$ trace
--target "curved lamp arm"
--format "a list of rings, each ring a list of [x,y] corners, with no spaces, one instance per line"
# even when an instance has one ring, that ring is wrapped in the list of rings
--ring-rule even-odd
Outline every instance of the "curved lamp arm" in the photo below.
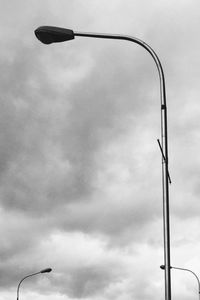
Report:
[[[24,277],[25,278],[22,278],[18,285],[17,290],[17,300],[19,300],[19,289],[21,284],[26,278],[31,277],[35,275],[37,275],[43,273],[51,272],[53,270],[51,268],[48,268],[44,269],[38,272],[34,273],[33,273]]]
[[[76,36],[93,38],[110,39],[125,40],[133,42],[140,45],[149,52],[153,59],[156,64],[157,69],[159,74],[160,84],[161,113],[161,140],[162,162],[162,174],[163,196],[163,221],[164,243],[164,259],[166,268],[165,269],[165,300],[171,300],[171,285],[170,262],[170,231],[169,208],[169,188],[168,155],[168,148],[167,117],[166,94],[165,85],[165,81],[163,69],[160,61],[157,55],[153,49],[147,44],[141,40],[134,37],[130,36],[115,34],[109,34],[93,33],[73,31],[69,29],[57,27],[49,26],[40,26],[35,31],[35,35],[42,43],[47,44],[62,42],[74,39]]]
[[[200,300],[200,281],[198,277],[192,270],[184,268],[176,267],[172,266],[174,267],[171,267],[171,268],[179,270],[187,271],[193,274],[197,280],[198,284],[198,288],[199,298]]]
[[[193,274],[197,280],[198,284],[198,288],[199,300],[200,298],[200,281],[198,277],[192,270],[184,268],[171,266],[170,268],[173,269],[182,270],[183,271],[187,271]],[[163,270],[165,270],[165,265],[161,265],[160,268]]]

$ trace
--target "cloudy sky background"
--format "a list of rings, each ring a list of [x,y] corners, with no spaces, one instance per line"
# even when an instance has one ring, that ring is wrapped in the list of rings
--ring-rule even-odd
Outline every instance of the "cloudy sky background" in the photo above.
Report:
[[[15,299],[17,286],[22,277],[47,267],[52,267],[52,273],[36,276],[23,282],[20,292],[20,299],[57,300],[127,300],[164,299],[164,272],[158,268],[163,262],[162,197],[161,178],[161,154],[156,141],[160,134],[160,107],[158,74],[151,56],[139,46],[130,42],[77,38],[73,41],[46,46],[37,41],[33,32],[38,26],[47,25],[66,27],[78,31],[118,33],[134,36],[143,40],[155,50],[161,60],[166,77],[169,130],[169,154],[172,183],[170,191],[171,225],[171,265],[192,269],[200,277],[200,204],[199,200],[200,194],[200,91],[199,87],[200,69],[200,3],[194,0],[124,0],[58,0],[29,0],[7,1],[1,0],[0,23],[1,27],[0,86],[0,259],[0,300]],[[196,279],[190,273],[172,270],[172,293],[174,299],[191,300],[198,296]]]

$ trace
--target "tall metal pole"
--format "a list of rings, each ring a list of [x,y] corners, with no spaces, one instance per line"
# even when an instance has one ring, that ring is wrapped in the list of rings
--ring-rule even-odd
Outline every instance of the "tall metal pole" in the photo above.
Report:
[[[38,39],[42,42],[46,44],[50,44],[56,42],[61,42],[74,39],[75,36],[94,38],[110,39],[125,40],[133,42],[138,44],[144,48],[149,52],[153,59],[156,64],[157,69],[159,74],[160,84],[161,115],[161,145],[159,144],[161,149],[162,155],[162,175],[163,197],[163,221],[164,243],[164,260],[166,268],[165,269],[165,300],[171,300],[171,284],[170,261],[170,227],[169,204],[169,181],[170,179],[168,169],[168,147],[167,112],[165,83],[165,81],[163,69],[160,61],[157,55],[153,49],[147,44],[141,40],[134,37],[116,34],[104,34],[98,33],[78,32],[63,28],[48,26],[41,26],[35,30],[35,34]]]
[[[164,243],[164,260],[166,268],[165,269],[165,300],[171,300],[171,284],[170,261],[170,224],[169,201],[169,183],[168,160],[168,136],[167,115],[166,94],[164,72],[161,63],[157,55],[153,49],[147,44],[141,40],[131,36],[126,36],[122,35],[89,33],[82,32],[78,32],[74,31],[74,36],[88,37],[97,38],[110,39],[125,40],[133,42],[138,44],[147,50],[155,61],[159,75],[160,85],[161,114],[161,143],[163,154],[162,160],[163,186],[163,221]]]

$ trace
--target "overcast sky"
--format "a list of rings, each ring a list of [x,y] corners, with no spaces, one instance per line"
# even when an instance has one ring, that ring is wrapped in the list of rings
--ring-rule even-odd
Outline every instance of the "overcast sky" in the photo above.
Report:
[[[200,155],[200,4],[198,0],[41,0],[20,0],[16,1],[0,0],[1,49],[0,62],[0,256],[0,300],[15,299],[18,282],[25,276],[50,266],[54,271],[29,278],[21,284],[20,299],[57,300],[164,300],[164,273],[159,267],[163,262],[162,190],[161,179],[161,155],[157,142],[160,137],[160,114],[159,79],[155,64],[148,52],[138,45],[125,41],[101,40],[80,37],[66,43],[43,45],[35,38],[34,30],[41,25],[51,25],[69,28],[78,31],[98,32],[130,35],[143,40],[155,50],[162,63],[166,79],[169,129],[169,169],[172,181],[170,189],[171,233],[171,265],[190,269],[200,276]],[[189,300],[199,296],[196,278],[188,272],[172,270],[172,294],[174,299]]]

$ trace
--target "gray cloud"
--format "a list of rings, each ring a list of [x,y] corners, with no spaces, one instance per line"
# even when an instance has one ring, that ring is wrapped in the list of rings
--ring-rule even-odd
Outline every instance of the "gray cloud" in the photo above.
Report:
[[[148,42],[158,53],[165,69],[169,107],[170,171],[172,178],[171,196],[173,263],[186,264],[198,270],[199,208],[199,162],[198,155],[199,141],[198,77],[199,45],[198,41],[199,5],[197,1],[174,4],[174,1],[151,2],[148,6],[146,1],[134,2],[111,1],[105,5],[96,0],[92,2],[76,0],[72,3],[48,1],[31,1],[27,4],[22,0],[16,3],[2,3],[1,23],[2,29],[1,50],[0,145],[0,192],[1,200],[0,277],[1,295],[15,294],[15,287],[20,278],[29,273],[50,265],[55,271],[46,278],[36,278],[27,283],[23,293],[36,292],[39,300],[52,296],[69,298],[102,299],[160,299],[163,295],[163,278],[157,269],[162,261],[162,213],[160,155],[156,142],[159,135],[159,96],[158,75],[151,57],[136,45],[126,42],[80,39],[64,44],[48,46],[40,45],[32,33],[37,26],[49,24],[69,27],[77,30],[113,32],[132,34]],[[55,232],[60,232],[60,241],[51,239]],[[176,298],[185,297],[177,287]],[[81,233],[85,238],[76,237]],[[179,277],[179,284],[184,284]],[[87,264],[90,257],[93,261]],[[104,241],[103,247],[99,241]]]
[[[101,293],[107,288],[108,284],[111,284],[116,281],[119,276],[120,278],[119,269],[117,275],[114,266],[106,266],[98,265],[96,266],[86,267],[82,267],[74,270],[70,270],[70,275],[63,277],[61,281],[59,277],[57,281],[54,277],[54,283],[60,291],[69,296],[73,298],[84,298],[90,296],[94,296],[99,294],[99,292]]]

